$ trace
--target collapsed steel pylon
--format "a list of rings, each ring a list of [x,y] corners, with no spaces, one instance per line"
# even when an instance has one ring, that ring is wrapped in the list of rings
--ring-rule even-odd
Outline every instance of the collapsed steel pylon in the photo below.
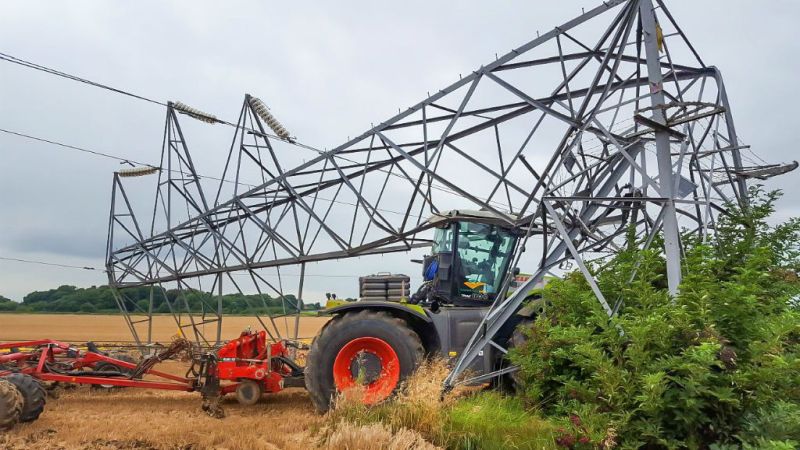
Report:
[[[743,163],[753,154],[738,139],[720,71],[704,63],[661,0],[611,0],[517,48],[338,147],[300,163],[298,146],[282,126],[276,128],[259,100],[246,95],[228,158],[212,202],[205,194],[178,123],[175,105],[169,106],[159,182],[148,233],[144,233],[119,174],[115,174],[107,262],[110,284],[117,289],[119,304],[137,341],[142,327],[152,325],[152,308],[127,303],[122,287],[171,286],[183,294],[195,289],[223,295],[223,280],[228,291],[271,293],[283,302],[281,313],[259,321],[275,336],[281,336],[280,321],[284,322],[285,337],[296,338],[305,267],[308,262],[406,251],[429,244],[430,213],[455,209],[480,209],[495,212],[526,232],[512,267],[538,267],[532,277],[509,297],[501,293],[456,363],[446,385],[462,382],[465,369],[489,346],[504,348],[492,339],[524,300],[529,288],[567,261],[574,260],[610,316],[615,310],[594,281],[584,261],[613,253],[627,243],[633,228],[636,241],[647,247],[657,233],[663,232],[670,292],[677,292],[681,273],[680,228],[703,237],[713,230],[716,216],[727,202],[746,203],[746,178],[767,176],[785,169]],[[191,327],[197,339],[212,344],[220,340],[221,304],[204,300],[193,304],[182,294],[168,303],[180,326]],[[299,265],[301,273],[296,296],[285,295],[280,270],[285,265]],[[246,187],[239,174],[243,167],[256,168],[261,181]],[[216,338],[206,337],[199,324],[216,324]],[[507,368],[479,377],[483,380],[514,369]],[[267,133],[266,120],[277,136]]]

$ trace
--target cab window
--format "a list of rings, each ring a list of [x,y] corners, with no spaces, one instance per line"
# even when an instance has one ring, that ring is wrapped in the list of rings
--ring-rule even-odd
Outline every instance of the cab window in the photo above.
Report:
[[[515,243],[515,238],[507,231],[493,225],[464,222],[460,222],[458,226],[457,246],[458,250],[458,291],[461,296],[491,298],[499,289],[506,271],[510,254]]]

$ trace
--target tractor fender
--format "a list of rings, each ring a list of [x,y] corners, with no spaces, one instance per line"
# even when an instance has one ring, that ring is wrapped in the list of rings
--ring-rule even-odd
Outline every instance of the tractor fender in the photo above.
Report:
[[[438,352],[441,346],[435,325],[425,309],[418,305],[398,302],[382,301],[353,301],[331,300],[326,303],[326,308],[318,314],[323,315],[329,315],[340,316],[345,314],[364,310],[383,311],[406,321],[411,329],[419,335],[426,353],[430,354]]]
[[[368,309],[372,310],[397,311],[404,313],[410,314],[428,323],[432,322],[421,306],[412,304],[384,301],[356,301],[352,302],[346,301],[334,301],[327,302],[325,309],[320,312],[320,314],[330,315],[334,315],[352,311],[358,311]]]

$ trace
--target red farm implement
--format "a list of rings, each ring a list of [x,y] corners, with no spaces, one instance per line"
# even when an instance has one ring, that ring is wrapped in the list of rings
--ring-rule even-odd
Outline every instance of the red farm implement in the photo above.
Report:
[[[303,386],[303,370],[293,363],[285,342],[268,343],[266,333],[245,331],[237,339],[231,340],[215,351],[201,353],[192,351],[191,343],[184,339],[178,339],[162,351],[143,358],[137,363],[125,355],[104,353],[91,343],[87,344],[88,350],[81,350],[71,344],[52,340],[0,343],[0,364],[0,379],[32,378],[44,382],[91,385],[106,388],[120,387],[199,392],[203,395],[203,409],[213,416],[221,418],[224,414],[218,403],[219,397],[233,392],[241,404],[255,404],[264,393],[277,393],[285,387]],[[191,366],[183,377],[155,369],[156,366],[166,360],[191,352]]]

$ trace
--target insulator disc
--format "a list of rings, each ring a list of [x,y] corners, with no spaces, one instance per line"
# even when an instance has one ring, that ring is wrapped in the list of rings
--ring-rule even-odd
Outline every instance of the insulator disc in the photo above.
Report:
[[[157,172],[161,169],[157,167],[147,166],[141,166],[137,167],[122,169],[117,172],[120,177],[136,177],[149,175]]]
[[[204,122],[213,124],[219,121],[215,116],[191,107],[179,101],[172,104],[173,108],[178,111],[184,114],[196,119]]]
[[[253,109],[258,115],[273,131],[276,135],[284,139],[289,139],[289,133],[286,129],[274,116],[269,110],[269,108],[259,99],[255,97],[251,97],[250,102]]]

